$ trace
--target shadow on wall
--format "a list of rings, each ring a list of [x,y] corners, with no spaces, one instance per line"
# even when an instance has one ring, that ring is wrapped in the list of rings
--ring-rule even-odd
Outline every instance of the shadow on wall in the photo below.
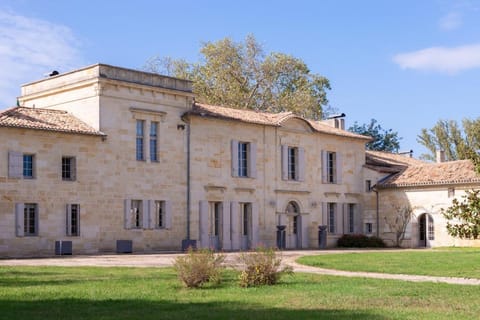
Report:
[[[388,246],[397,247],[418,247],[417,224],[417,218],[414,213],[415,209],[410,202],[405,192],[397,190],[393,191],[389,190],[384,190],[379,193],[380,236]]]

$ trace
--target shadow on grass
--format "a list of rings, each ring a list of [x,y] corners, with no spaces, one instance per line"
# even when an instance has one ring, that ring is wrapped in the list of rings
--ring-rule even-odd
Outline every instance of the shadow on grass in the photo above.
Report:
[[[103,301],[83,299],[60,299],[58,300],[12,301],[0,300],[0,319],[30,320],[35,319],[96,319],[111,320],[134,319],[240,319],[352,319],[369,319],[378,320],[387,318],[364,311],[350,310],[315,309],[311,310],[301,309],[286,309],[264,308],[258,305],[232,303],[228,302],[188,303],[183,303],[171,301],[125,300],[107,300]]]

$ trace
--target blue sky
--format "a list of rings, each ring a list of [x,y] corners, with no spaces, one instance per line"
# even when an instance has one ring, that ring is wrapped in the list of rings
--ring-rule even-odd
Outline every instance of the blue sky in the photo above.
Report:
[[[22,84],[43,78],[45,73],[54,69],[63,72],[98,62],[136,69],[141,68],[150,57],[158,55],[197,61],[202,43],[229,37],[240,42],[249,34],[253,34],[266,50],[288,53],[304,60],[313,72],[326,76],[331,82],[332,88],[328,96],[331,105],[347,115],[347,125],[368,123],[373,117],[386,129],[392,129],[400,134],[402,151],[413,149],[416,157],[426,151],[415,141],[422,128],[430,128],[440,119],[478,118],[480,107],[480,0],[339,0],[285,1],[281,0],[207,1],[197,0],[187,1],[125,1],[3,0],[0,4],[0,109],[14,106]]]

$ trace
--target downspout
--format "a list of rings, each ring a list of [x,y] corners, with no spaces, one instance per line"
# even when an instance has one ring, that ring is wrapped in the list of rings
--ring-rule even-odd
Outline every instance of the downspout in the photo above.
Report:
[[[376,236],[379,237],[379,202],[379,194],[375,184],[372,188],[372,190],[375,192],[376,196]]]
[[[191,154],[190,137],[191,133],[190,128],[190,121],[187,121],[186,130],[187,130],[186,135],[187,133],[187,165],[186,163],[187,169],[186,167],[187,175],[187,188],[186,197],[187,205],[186,203],[187,208],[186,217],[186,237],[187,241],[189,241],[191,236],[190,231],[190,220],[191,206],[190,202],[191,196],[191,185],[190,166]]]

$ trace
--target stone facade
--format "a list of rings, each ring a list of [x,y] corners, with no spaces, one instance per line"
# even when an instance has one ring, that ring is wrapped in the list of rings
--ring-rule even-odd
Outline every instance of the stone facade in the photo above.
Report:
[[[272,114],[195,104],[190,81],[99,64],[24,85],[18,102],[23,106],[0,113],[0,232],[0,257],[53,255],[57,241],[71,241],[73,254],[94,254],[119,250],[117,240],[131,242],[133,252],[150,252],[181,249],[188,244],[225,250],[245,250],[261,245],[289,248],[319,248],[319,226],[325,226],[327,235],[324,247],[333,247],[340,236],[347,233],[363,233],[392,238],[383,221],[391,203],[423,203],[422,213],[432,214],[435,222],[435,242],[429,240],[428,245],[449,245],[438,233],[444,223],[433,208],[445,191],[384,189],[372,191],[367,186],[379,186],[393,169],[366,163],[365,144],[370,138],[343,131],[343,121],[316,122],[298,117],[290,113]],[[411,240],[404,242],[408,246],[417,246],[420,240],[411,232]]]

